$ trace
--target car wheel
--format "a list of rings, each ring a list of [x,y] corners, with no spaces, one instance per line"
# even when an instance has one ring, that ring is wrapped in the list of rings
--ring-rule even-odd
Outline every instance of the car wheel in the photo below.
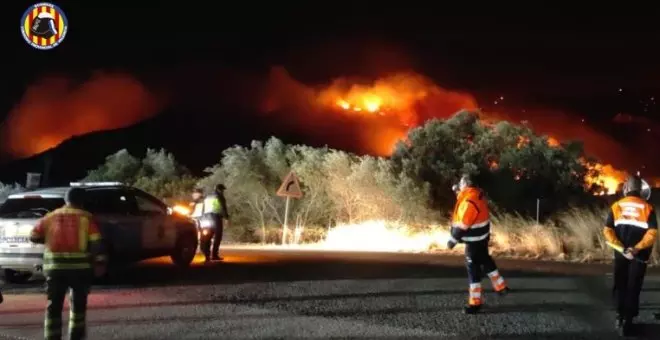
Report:
[[[20,284],[26,283],[32,276],[32,273],[28,272],[22,272],[9,269],[5,269],[4,272],[5,280],[7,283]]]
[[[196,254],[198,244],[197,240],[196,235],[184,235],[179,236],[174,250],[172,254],[171,253],[171,258],[174,264],[180,267],[188,267],[192,262]]]

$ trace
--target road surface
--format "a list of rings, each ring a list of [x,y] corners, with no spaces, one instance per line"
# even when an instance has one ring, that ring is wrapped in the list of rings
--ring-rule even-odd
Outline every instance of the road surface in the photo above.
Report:
[[[197,260],[193,267],[185,271],[178,271],[164,258],[144,262],[123,271],[119,282],[111,286],[97,286],[90,297],[88,317],[88,339],[442,339],[617,339],[613,326],[614,314],[609,305],[609,266],[508,260],[499,259],[501,270],[515,292],[501,299],[487,290],[483,314],[474,316],[461,314],[466,298],[466,279],[461,257],[413,254],[328,252],[231,248],[224,251],[225,261],[205,266]],[[5,302],[0,307],[0,339],[38,339],[42,333],[45,298],[41,292],[43,283],[39,281],[20,286],[5,286]],[[660,339],[660,322],[653,319],[653,312],[660,311],[660,274],[653,269],[647,277],[640,320],[639,335],[644,338]]]

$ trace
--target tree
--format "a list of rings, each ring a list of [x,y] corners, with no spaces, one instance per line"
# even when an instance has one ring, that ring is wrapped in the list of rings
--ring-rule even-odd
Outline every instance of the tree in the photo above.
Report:
[[[536,136],[529,126],[512,124],[507,122],[492,124],[478,120],[478,113],[463,111],[446,120],[433,120],[409,133],[407,143],[399,143],[392,158],[396,171],[418,182],[418,185],[429,184],[434,207],[448,209],[455,199],[450,189],[463,172],[473,175],[495,205],[503,210],[532,215],[535,208],[535,198],[544,198],[556,203],[552,210],[564,207],[569,200],[563,198],[574,196],[578,197],[585,194],[585,178],[587,171],[582,148],[573,143],[560,147],[550,145],[546,136]]]
[[[86,182],[103,181],[115,181],[136,187],[163,199],[170,200],[177,200],[182,199],[190,193],[198,180],[192,176],[188,170],[177,162],[172,154],[163,149],[159,150],[147,149],[145,157],[141,160],[131,155],[127,150],[123,149],[114,154],[107,157],[106,162],[95,169],[88,172],[88,174],[82,181]]]

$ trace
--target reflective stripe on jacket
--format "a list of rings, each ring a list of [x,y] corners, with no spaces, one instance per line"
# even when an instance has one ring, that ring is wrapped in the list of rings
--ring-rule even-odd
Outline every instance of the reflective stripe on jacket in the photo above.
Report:
[[[476,242],[484,240],[489,236],[490,232],[489,210],[487,201],[482,191],[473,187],[467,187],[461,191],[458,195],[452,218],[451,227],[451,234],[455,241],[460,242]]]
[[[57,270],[74,270],[91,269],[93,261],[102,261],[101,237],[98,227],[94,221],[91,214],[83,210],[66,206],[55,210],[42,218],[33,229],[30,237],[32,241],[45,244],[43,268],[44,272],[51,272]]]
[[[606,219],[604,234],[608,241],[624,248],[633,247],[640,250],[638,257],[643,260],[648,260],[657,237],[657,218],[653,206],[640,197],[634,196],[627,196],[613,203]]]

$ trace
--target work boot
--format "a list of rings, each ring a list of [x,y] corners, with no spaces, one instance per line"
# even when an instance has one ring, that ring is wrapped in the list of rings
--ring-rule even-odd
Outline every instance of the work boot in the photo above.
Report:
[[[211,259],[213,261],[221,261],[224,259],[221,256],[217,255],[213,255]]]
[[[480,311],[481,307],[481,305],[469,305],[464,308],[464,313],[469,315],[476,314]]]
[[[497,293],[500,297],[504,297],[508,295],[511,291],[509,287],[505,287],[504,289],[497,291]]]

